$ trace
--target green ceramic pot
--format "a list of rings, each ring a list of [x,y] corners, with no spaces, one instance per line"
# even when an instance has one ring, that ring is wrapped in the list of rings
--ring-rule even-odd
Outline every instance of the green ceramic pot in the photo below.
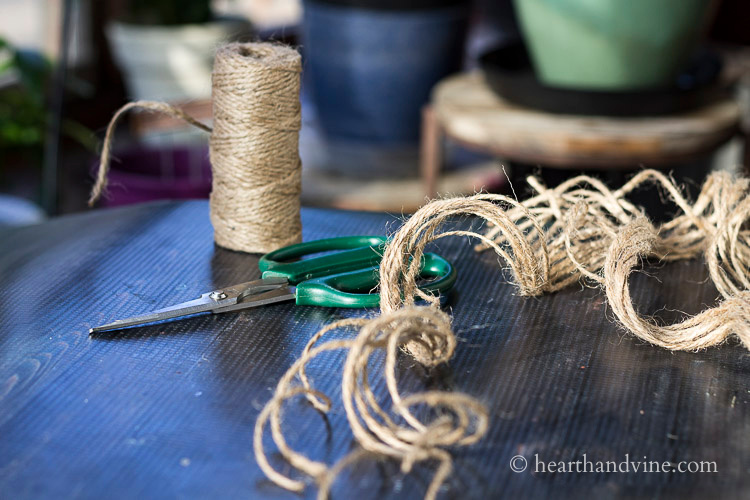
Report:
[[[631,90],[663,86],[672,82],[694,48],[715,0],[514,0],[517,14],[537,75],[546,84],[559,87],[592,90]]]

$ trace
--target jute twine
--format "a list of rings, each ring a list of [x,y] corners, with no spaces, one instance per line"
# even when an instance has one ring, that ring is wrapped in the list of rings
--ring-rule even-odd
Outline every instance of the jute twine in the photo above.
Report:
[[[401,348],[427,367],[448,361],[456,348],[456,337],[451,328],[449,317],[439,309],[439,298],[421,293],[417,288],[418,264],[428,242],[448,236],[469,236],[478,240],[477,251],[494,250],[509,271],[520,295],[533,296],[556,291],[579,281],[601,287],[620,325],[643,340],[671,350],[697,350],[722,343],[734,334],[750,350],[750,180],[716,172],[709,176],[694,203],[689,202],[672,179],[656,170],[644,170],[614,192],[596,179],[585,176],[575,177],[550,190],[534,177],[527,179],[537,194],[521,202],[501,195],[479,194],[470,197],[434,200],[419,210],[392,236],[380,267],[381,316],[369,319],[349,319],[331,323],[314,335],[298,359],[279,382],[272,397],[255,422],[254,449],[258,465],[273,482],[289,490],[302,491],[305,475],[318,483],[319,498],[326,498],[336,475],[352,463],[368,456],[398,459],[405,474],[418,462],[430,461],[438,465],[424,497],[434,499],[453,468],[449,449],[476,443],[488,429],[488,414],[481,402],[464,393],[431,391],[404,396],[399,393],[395,372],[396,357]],[[283,431],[282,406],[290,399],[304,395],[318,411],[329,412],[333,401],[313,387],[304,370],[315,357],[333,350],[347,351],[341,378],[342,404],[354,438],[360,447],[332,466],[311,459],[288,446]],[[715,306],[673,325],[661,325],[654,319],[639,315],[631,300],[628,279],[644,258],[671,261],[693,258],[703,255],[709,274],[724,300]],[[682,211],[671,220],[654,227],[643,211],[626,199],[631,192],[648,183],[656,184]],[[266,426],[279,453],[303,478],[282,474],[270,464],[263,441]],[[442,230],[447,221],[466,214],[486,220],[488,228],[484,231]],[[389,398],[383,406],[372,389],[374,375],[384,378]],[[385,359],[377,374],[369,374],[370,360],[378,355]],[[322,343],[322,337],[337,332],[337,337]],[[415,306],[416,299],[429,303],[425,306]],[[425,414],[432,420],[416,417]]]
[[[298,152],[298,140],[301,123],[301,109],[299,98],[301,59],[298,51],[285,46],[266,43],[233,43],[220,48],[216,51],[212,80],[213,128],[199,122],[175,107],[165,103],[150,101],[139,101],[127,104],[115,114],[106,131],[100,166],[89,204],[93,205],[106,190],[113,135],[119,118],[128,110],[135,109],[165,113],[211,133],[209,144],[213,179],[210,200],[210,210],[216,243],[222,247],[247,252],[264,253],[301,240],[300,202],[301,182],[301,164]]]
[[[301,240],[300,203],[301,181],[301,164],[298,152],[298,141],[301,124],[301,108],[299,98],[301,59],[298,51],[284,46],[271,44],[229,44],[216,52],[212,77],[214,129],[210,141],[210,151],[213,170],[213,185],[210,199],[211,215],[216,243],[226,248],[250,252],[264,253]]]
[[[435,307],[412,307],[398,310],[373,319],[347,319],[332,323],[315,334],[304,348],[302,356],[294,363],[278,383],[272,399],[268,402],[257,419],[254,434],[254,449],[257,463],[273,482],[291,491],[302,491],[305,485],[303,481],[286,476],[272,467],[266,455],[263,440],[264,427],[270,423],[272,438],[282,456],[295,468],[315,479],[319,486],[318,498],[327,498],[333,480],[343,467],[367,455],[395,458],[401,461],[402,472],[408,473],[416,461],[433,460],[439,464],[427,492],[427,498],[433,498],[452,468],[450,455],[443,448],[449,446],[462,446],[476,443],[488,428],[488,412],[478,401],[464,394],[438,391],[430,391],[403,397],[399,393],[395,370],[398,349],[412,343],[421,345],[433,356],[424,363],[430,367],[445,362],[453,355],[457,340],[450,327],[450,317]],[[281,422],[281,408],[285,401],[303,394],[320,412],[328,412],[333,404],[329,397],[313,388],[305,372],[306,365],[317,356],[328,351],[341,349],[348,350],[344,365],[341,385],[343,405],[353,435],[361,447],[332,467],[292,450],[285,440]],[[383,352],[385,359],[382,373],[389,396],[388,407],[380,405],[372,389],[368,366],[376,352]],[[417,418],[411,410],[418,405],[438,410],[433,421],[424,422]],[[356,336],[333,340],[317,345],[324,335],[340,330],[357,331]]]

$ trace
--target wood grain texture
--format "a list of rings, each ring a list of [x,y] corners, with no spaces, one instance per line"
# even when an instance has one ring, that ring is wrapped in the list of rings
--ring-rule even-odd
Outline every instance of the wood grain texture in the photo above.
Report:
[[[194,318],[94,337],[86,333],[92,325],[186,300],[215,287],[258,278],[257,257],[214,247],[206,201],[151,204],[60,218],[39,226],[2,231],[0,242],[0,498],[300,498],[270,485],[254,462],[250,444],[254,421],[277,381],[318,327],[336,319],[370,312],[279,304],[245,312]],[[523,299],[507,283],[494,255],[474,253],[467,241],[455,237],[432,248],[453,261],[460,275],[449,305],[460,344],[451,363],[428,372],[402,356],[398,368],[403,389],[458,389],[480,398],[491,411],[491,429],[483,441],[456,454],[455,470],[441,494],[441,498],[712,498],[742,496],[750,486],[750,355],[734,342],[699,353],[673,353],[639,342],[615,326],[601,291],[574,287],[554,295]],[[633,279],[632,294],[641,311],[670,321],[713,304],[717,296],[700,261],[651,267]],[[550,474],[510,471],[509,460],[516,454],[547,461],[579,460],[585,452],[588,460],[641,459],[664,461],[717,461],[717,474],[615,473]],[[334,498],[420,498],[432,473],[427,463],[405,477],[394,463],[365,461],[344,472],[334,487]],[[301,401],[284,408],[290,445],[322,460],[336,461],[354,446],[340,406],[324,418]],[[396,216],[311,209],[303,210],[304,239],[388,232],[400,224]],[[309,367],[316,386],[339,401],[340,354],[334,353]],[[376,397],[384,396],[385,387],[377,385]],[[284,471],[284,464],[274,455],[273,462]],[[302,496],[314,498],[313,487]]]
[[[433,92],[432,106],[445,133],[461,143],[495,153],[505,158],[526,163],[539,163],[546,166],[576,168],[597,167],[620,168],[633,168],[641,164],[649,166],[669,165],[711,151],[736,134],[739,118],[739,108],[734,99],[728,98],[692,112],[679,115],[648,118],[614,118],[590,116],[557,115],[515,106],[495,94],[485,82],[480,72],[452,76],[438,84]]]

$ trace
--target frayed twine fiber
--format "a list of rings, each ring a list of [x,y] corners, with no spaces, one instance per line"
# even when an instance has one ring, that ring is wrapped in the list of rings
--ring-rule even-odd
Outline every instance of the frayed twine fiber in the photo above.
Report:
[[[298,152],[298,140],[301,123],[301,109],[299,98],[301,59],[297,51],[284,45],[265,43],[232,43],[219,48],[216,52],[212,77],[213,128],[199,122],[175,107],[165,103],[150,101],[139,101],[127,104],[117,111],[107,129],[101,154],[101,163],[89,201],[91,207],[106,190],[113,136],[117,122],[124,113],[132,109],[160,112],[182,120],[211,134],[209,143],[213,177],[210,201],[210,211],[216,244],[226,248],[247,252],[264,253],[301,240],[300,200],[301,184],[301,164]]]
[[[463,393],[430,391],[402,397],[395,376],[396,355],[401,348],[427,367],[449,361],[457,344],[448,316],[439,309],[439,298],[421,293],[417,287],[418,263],[427,243],[446,236],[470,236],[479,240],[477,251],[493,249],[510,271],[520,295],[533,296],[556,291],[582,280],[602,287],[619,324],[643,340],[671,350],[697,350],[724,342],[733,333],[750,350],[750,201],[750,180],[720,172],[709,175],[695,203],[689,203],[673,180],[658,171],[644,170],[614,192],[596,179],[585,176],[575,177],[550,190],[533,177],[527,181],[539,193],[521,202],[501,195],[479,194],[470,197],[434,200],[420,209],[392,236],[380,266],[381,316],[371,319],[348,319],[332,323],[316,333],[281,381],[256,422],[253,447],[258,465],[273,482],[292,491],[302,491],[306,482],[280,473],[269,463],[263,443],[264,429],[269,424],[274,444],[289,464],[318,483],[318,498],[326,498],[336,475],[353,462],[367,456],[398,459],[405,474],[416,462],[433,461],[438,466],[424,497],[433,500],[453,467],[448,448],[473,444],[483,436],[488,426],[488,410],[476,399]],[[318,411],[329,412],[333,401],[313,387],[304,370],[314,357],[334,349],[347,351],[341,382],[342,401],[350,428],[360,447],[332,466],[310,459],[287,445],[282,428],[282,405],[288,400],[303,394]],[[724,299],[720,304],[673,325],[663,326],[636,313],[629,294],[628,277],[642,259],[652,258],[667,261],[695,258],[703,254],[710,276]],[[658,185],[683,212],[656,228],[641,210],[626,199],[629,193],[648,183]],[[388,406],[379,404],[373,390],[367,362],[379,351],[385,359],[381,373],[388,391]],[[447,220],[466,215],[481,217],[490,226],[483,232],[442,229]],[[431,421],[416,417],[414,407],[433,409]],[[324,335],[348,330],[350,336],[319,343]],[[427,302],[429,306],[415,306],[417,298]]]
[[[440,486],[452,470],[451,457],[442,447],[470,445],[478,441],[488,428],[488,415],[483,405],[470,396],[459,393],[432,391],[402,397],[398,391],[395,373],[397,351],[409,343],[420,344],[432,356],[425,364],[432,366],[445,362],[453,355],[457,340],[450,327],[450,317],[435,307],[407,307],[373,319],[348,319],[335,322],[318,331],[304,348],[302,355],[280,380],[272,398],[266,405],[257,419],[254,434],[254,449],[257,463],[272,481],[289,490],[302,492],[305,482],[281,474],[270,465],[263,444],[264,427],[270,423],[272,438],[282,456],[295,468],[313,478],[319,485],[318,498],[327,498],[333,480],[343,467],[367,454],[401,460],[402,471],[408,473],[416,462],[431,460],[438,462],[438,467],[425,496],[434,498]],[[313,388],[305,372],[306,365],[320,353],[341,349],[347,350],[342,376],[342,400],[347,419],[354,436],[361,447],[330,468],[324,463],[312,460],[290,448],[285,439],[281,426],[281,408],[284,401],[303,394],[315,408],[322,412],[330,411],[331,399]],[[381,406],[372,390],[368,367],[372,357],[378,350],[385,353],[383,374],[390,400],[388,409]],[[420,421],[411,410],[418,405],[439,410],[439,416],[428,422]],[[318,341],[330,331],[358,329],[355,337],[330,340],[318,346]]]

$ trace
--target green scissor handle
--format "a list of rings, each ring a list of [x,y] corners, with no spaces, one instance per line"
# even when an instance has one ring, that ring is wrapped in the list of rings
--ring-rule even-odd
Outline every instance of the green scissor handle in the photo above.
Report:
[[[309,279],[363,269],[379,265],[387,238],[380,236],[354,236],[323,239],[291,245],[276,250],[262,256],[259,262],[259,266],[264,278],[279,277],[286,277],[291,285],[295,285]],[[316,253],[333,251],[342,249],[342,251],[304,260],[289,262],[291,260]]]
[[[292,245],[264,255],[258,263],[264,278],[275,277],[286,277],[292,285],[296,285],[296,304],[352,308],[375,307],[379,305],[379,295],[371,292],[377,287],[379,279],[378,268],[387,239],[381,236],[357,236],[325,239]],[[448,261],[434,253],[426,253],[422,259],[420,278],[435,278],[419,288],[424,291],[435,294],[448,292],[456,281],[456,271]],[[343,250],[330,254],[293,262],[286,261],[307,255],[333,250]]]

